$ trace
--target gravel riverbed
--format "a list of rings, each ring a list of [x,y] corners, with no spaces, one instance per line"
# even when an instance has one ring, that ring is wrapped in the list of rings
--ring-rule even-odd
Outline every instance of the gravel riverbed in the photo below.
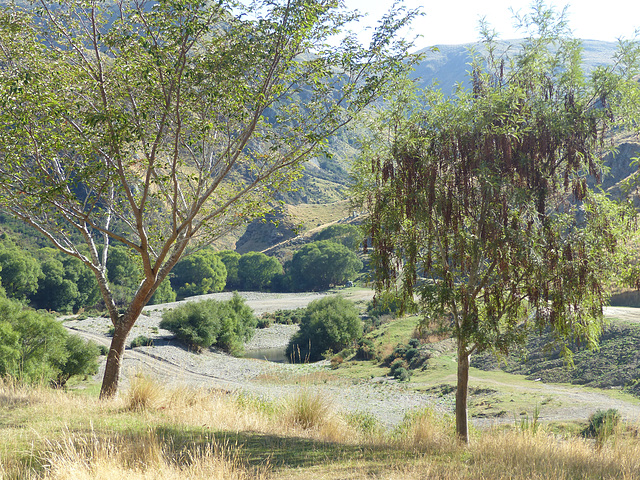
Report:
[[[327,361],[301,365],[277,363],[251,358],[237,358],[212,350],[196,354],[187,350],[173,339],[171,333],[158,327],[163,313],[167,308],[173,308],[184,302],[147,306],[129,336],[129,341],[141,335],[154,339],[154,347],[127,348],[124,359],[121,380],[122,389],[126,389],[130,378],[139,373],[152,375],[164,384],[187,385],[203,388],[223,388],[265,398],[276,400],[288,397],[305,388],[311,388],[343,410],[349,412],[365,412],[373,415],[387,426],[398,425],[409,411],[430,406],[443,412],[452,410],[452,406],[442,399],[428,394],[418,393],[393,380],[382,378],[360,381],[329,379],[330,366]],[[315,293],[293,294],[252,293],[241,293],[256,314],[306,306],[311,301],[325,295]],[[298,330],[298,326],[276,324],[264,329],[256,329],[255,335],[245,346],[247,353],[257,350],[285,348],[293,334]],[[110,340],[108,334],[111,324],[109,319],[104,317],[90,317],[81,319],[66,319],[64,325],[70,330],[108,346]],[[211,298],[223,301],[231,297],[230,292],[197,297],[188,301]],[[104,356],[101,369],[95,378],[100,379],[103,373]]]

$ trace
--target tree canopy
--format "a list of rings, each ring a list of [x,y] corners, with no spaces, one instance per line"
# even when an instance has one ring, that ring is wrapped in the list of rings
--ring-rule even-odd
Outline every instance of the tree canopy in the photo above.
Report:
[[[531,34],[521,45],[499,52],[493,31],[483,24],[484,48],[476,53],[469,77],[470,90],[460,86],[451,98],[444,97],[436,88],[427,91],[421,104],[410,92],[397,98],[395,114],[386,113],[379,124],[377,150],[370,151],[363,169],[374,173],[364,176],[359,190],[370,211],[369,227],[377,291],[399,288],[407,303],[417,295],[425,323],[438,323],[449,328],[457,340],[458,362],[458,383],[456,395],[456,421],[459,438],[468,441],[466,400],[470,354],[487,349],[503,353],[525,336],[529,328],[550,329],[560,343],[573,336],[593,345],[602,326],[602,307],[607,298],[605,284],[614,272],[619,222],[612,220],[622,211],[588,189],[586,175],[600,179],[604,136],[613,121],[624,89],[633,85],[634,70],[620,56],[616,68],[599,67],[589,80],[582,69],[579,42],[569,37],[564,18],[538,1],[521,21]]]
[[[287,267],[287,271],[290,278],[292,288],[297,291],[326,289],[333,285],[342,284],[351,279],[361,270],[363,265],[354,252],[342,244],[329,240],[320,240],[305,245],[295,252]]]
[[[238,225],[262,215],[278,191],[288,188],[303,162],[333,134],[366,108],[389,86],[389,79],[406,67],[408,43],[394,36],[416,13],[396,6],[381,21],[368,47],[362,47],[343,29],[358,16],[345,10],[339,3],[320,0],[269,0],[253,2],[183,0],[102,2],[73,0],[57,3],[41,0],[27,8],[13,4],[0,10],[0,208],[34,227],[62,251],[79,259],[93,271],[115,330],[107,360],[101,397],[115,395],[126,339],[142,309],[179,259],[193,246],[213,240]],[[111,242],[118,242],[133,251],[142,270],[134,294],[120,314],[106,275]]]

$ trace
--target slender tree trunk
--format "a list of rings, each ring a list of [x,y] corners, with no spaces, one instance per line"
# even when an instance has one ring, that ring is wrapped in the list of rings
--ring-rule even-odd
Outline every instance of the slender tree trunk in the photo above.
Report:
[[[105,369],[100,395],[100,399],[111,398],[116,394],[118,387],[120,373],[125,347],[125,343],[130,329],[124,328],[124,322],[120,321],[115,327],[115,330],[107,357]]]
[[[138,291],[124,316],[118,319],[114,325],[115,329],[110,348],[107,357],[105,369],[100,395],[100,399],[112,398],[117,392],[126,339],[143,309],[146,304],[145,298],[146,294],[150,289],[146,288]]]
[[[457,379],[456,402],[456,431],[458,439],[462,443],[468,444],[469,440],[468,435],[468,421],[467,402],[468,392],[469,362],[470,356],[466,345],[462,340],[458,339],[458,362]]]

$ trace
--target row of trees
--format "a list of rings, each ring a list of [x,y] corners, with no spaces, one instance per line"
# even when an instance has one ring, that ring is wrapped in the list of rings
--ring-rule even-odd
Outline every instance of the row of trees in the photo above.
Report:
[[[180,260],[174,268],[171,275],[157,289],[149,303],[166,303],[185,297],[229,290],[267,290],[288,291],[321,290],[354,278],[363,266],[353,250],[359,245],[360,229],[349,225],[335,225],[317,234],[318,241],[303,246],[284,267],[277,259],[258,252],[249,252],[242,255],[232,250],[216,251],[206,248]],[[27,302],[35,308],[67,313],[83,308],[93,308],[101,299],[98,283],[90,269],[77,258],[67,256],[53,248],[41,248],[32,253],[17,246],[5,236],[0,242],[0,279],[7,296],[20,301]],[[142,267],[133,252],[124,246],[112,246],[107,263],[107,279],[117,305],[124,305],[131,301],[142,278]]]

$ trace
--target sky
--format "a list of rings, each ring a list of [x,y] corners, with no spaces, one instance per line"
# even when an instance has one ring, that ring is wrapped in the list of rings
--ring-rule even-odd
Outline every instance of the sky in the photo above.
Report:
[[[425,14],[414,21],[412,33],[422,35],[416,41],[417,48],[446,44],[459,44],[477,41],[479,37],[478,26],[479,19],[484,17],[499,34],[499,38],[504,39],[520,38],[526,35],[513,28],[513,17],[509,8],[525,13],[529,11],[531,2],[527,0],[404,0],[405,5],[412,8],[420,7]],[[574,36],[581,39],[615,41],[619,38],[632,39],[636,29],[640,27],[640,0],[575,0],[571,3],[554,0],[547,0],[546,4],[552,6],[559,11],[567,5],[568,20]],[[373,26],[392,4],[393,0],[344,0],[347,7],[367,14],[367,19],[352,28],[356,31],[368,24]]]

